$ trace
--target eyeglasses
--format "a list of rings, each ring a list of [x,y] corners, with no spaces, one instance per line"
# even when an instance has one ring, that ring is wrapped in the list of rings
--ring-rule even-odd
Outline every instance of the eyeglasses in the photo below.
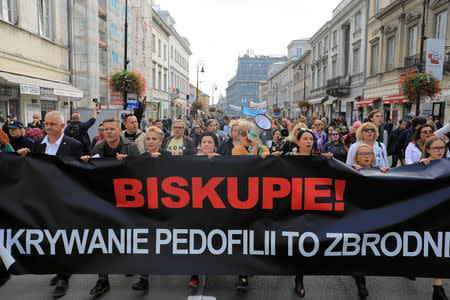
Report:
[[[361,156],[365,157],[369,157],[373,156],[373,153],[369,152],[359,152],[358,155]]]
[[[174,126],[173,129],[184,129],[184,127],[178,126]]]
[[[431,134],[435,131],[431,130],[424,130],[422,131],[421,132],[421,133],[426,134]]]
[[[435,147],[430,147],[429,149],[433,150],[435,152],[442,152],[440,151],[444,152],[446,148],[445,146],[440,146]]]
[[[367,133],[371,132],[374,133],[375,131],[375,129],[373,128],[367,128],[363,130],[363,131]]]

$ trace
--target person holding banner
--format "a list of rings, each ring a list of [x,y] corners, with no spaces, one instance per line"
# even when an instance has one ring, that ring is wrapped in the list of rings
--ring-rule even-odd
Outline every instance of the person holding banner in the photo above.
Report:
[[[88,162],[91,157],[95,158],[97,157],[102,159],[107,158],[114,158],[120,161],[136,158],[140,155],[139,149],[135,142],[130,141],[121,134],[120,127],[120,122],[116,119],[112,118],[108,118],[103,121],[105,140],[94,146],[91,152],[91,156],[84,156],[81,158],[84,162]],[[94,296],[99,296],[110,290],[109,278],[108,274],[99,274],[99,278],[95,286],[90,290],[90,294]]]
[[[0,130],[0,152],[15,152],[13,147],[10,145],[8,136],[6,134],[1,128]]]
[[[332,157],[336,159],[345,163],[347,155],[348,150],[347,146],[343,143],[343,137],[340,131],[336,130],[332,130],[329,136],[329,141],[325,143],[323,150],[323,153],[327,153],[332,155]]]
[[[449,157],[448,156],[447,149],[445,141],[440,137],[434,136],[430,137],[425,141],[424,148],[420,162],[424,164],[424,165],[428,165],[431,161]],[[435,300],[448,300],[448,299],[443,288],[443,283],[442,279],[438,278],[433,278],[433,294],[432,299]]]
[[[389,166],[387,158],[387,154],[386,147],[383,143],[377,141],[378,135],[378,131],[377,127],[374,123],[370,122],[366,122],[359,127],[356,133],[357,142],[350,147],[347,157],[346,164],[350,165],[354,165],[353,157],[360,144],[364,143],[365,144],[371,146],[374,151],[376,159],[375,167],[380,168],[387,167]]]
[[[353,167],[358,171],[362,169],[363,168],[374,168],[374,167],[376,163],[376,156],[374,151],[373,148],[368,145],[364,144],[360,144],[356,150],[354,155],[352,159],[354,163]],[[379,169],[384,173],[390,168],[387,167],[383,167]]]
[[[405,161],[407,165],[412,164],[419,161],[424,153],[425,147],[425,142],[429,137],[433,135],[434,131],[432,127],[428,124],[423,124],[425,125],[420,126],[415,133],[413,141],[409,143],[406,149],[405,154]]]
[[[260,155],[264,158],[268,156],[270,153],[267,147],[261,144],[261,140],[258,138],[254,138],[253,141],[248,139],[248,134],[252,127],[252,123],[248,121],[244,120],[245,121],[240,122],[237,128],[241,145],[237,146],[232,149],[232,155]]]
[[[295,148],[297,148],[297,137],[299,132],[302,128],[304,129],[309,128],[303,123],[298,123],[294,128],[285,141],[282,149],[283,155],[285,155],[290,152]]]
[[[139,159],[158,158],[169,158],[173,155],[171,152],[161,148],[164,137],[164,132],[159,128],[155,126],[150,126],[152,127],[147,128],[145,135],[146,146],[147,152],[141,155]],[[149,274],[140,274],[139,281],[132,286],[133,290],[145,292],[149,290]]]

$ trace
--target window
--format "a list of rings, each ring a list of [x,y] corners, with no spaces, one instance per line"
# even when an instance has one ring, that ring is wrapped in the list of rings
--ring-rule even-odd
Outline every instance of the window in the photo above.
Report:
[[[161,90],[162,88],[162,75],[161,71],[158,71],[158,89]]]
[[[51,13],[50,0],[38,0],[39,12],[39,27],[41,36],[51,39]]]
[[[312,77],[311,79],[312,81],[311,86],[312,84],[312,89],[315,89],[316,86],[314,85],[316,85],[315,80],[315,70],[313,69],[312,73]]]
[[[152,80],[153,84],[152,85],[153,89],[156,89],[156,71],[153,67],[152,72]]]
[[[371,49],[371,75],[375,75],[377,72],[378,54],[378,44],[374,45],[373,45]]]
[[[161,57],[161,41],[162,40],[158,39],[158,56]]]
[[[164,43],[164,60],[167,60],[167,47]]]
[[[357,31],[361,29],[361,14],[359,11],[357,14],[356,12],[355,19],[355,31]]]
[[[173,59],[173,55],[174,51],[173,50],[173,46],[171,46],[171,59]]]
[[[154,54],[156,50],[156,39],[155,34],[152,34],[152,50]]]
[[[336,29],[333,33],[333,46],[337,46],[338,42],[338,32]]]
[[[327,35],[324,39],[324,52],[325,54],[328,50],[328,39]]]
[[[164,74],[164,91],[167,91],[167,74]]]
[[[408,56],[412,56],[416,54],[417,38],[417,25],[416,25],[409,28],[409,41],[408,52]]]
[[[312,53],[313,59],[314,61],[316,58],[316,48],[314,45]]]
[[[387,71],[392,70],[394,66],[394,37],[391,37],[387,39],[387,52],[386,65]]]
[[[321,82],[322,75],[321,70],[319,67],[317,70],[317,87],[321,87],[322,85],[322,80]]]
[[[353,54],[353,72],[354,74],[359,73],[360,67],[360,48],[356,48],[358,49],[354,49]]]
[[[375,11],[377,14],[380,10],[380,0],[375,0]]]
[[[17,6],[16,0],[0,0],[0,19],[11,23],[16,24],[16,20],[17,14],[16,15],[17,8],[16,4]]]
[[[332,64],[332,78],[335,78],[337,75],[337,59],[333,59]]]
[[[436,38],[439,39],[446,39],[446,34],[447,16],[447,11],[444,11],[436,16]]]
[[[318,57],[319,59],[322,55],[322,44],[321,40],[318,44]]]
[[[323,86],[326,86],[327,84],[327,78],[328,80],[327,73],[327,66],[324,66],[323,69]]]

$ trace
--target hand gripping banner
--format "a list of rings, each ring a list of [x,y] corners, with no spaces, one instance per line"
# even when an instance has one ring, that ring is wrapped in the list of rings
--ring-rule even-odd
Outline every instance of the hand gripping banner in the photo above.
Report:
[[[427,166],[417,164],[395,168],[384,174],[376,169],[356,171],[337,161],[316,157],[284,157],[263,159],[256,157],[220,157],[211,160],[203,157],[176,157],[170,160],[154,159],[139,159],[131,161],[93,160],[89,163],[62,160],[52,157],[33,155],[24,159],[14,154],[0,153],[0,258],[10,272],[17,274],[82,273],[217,274],[266,274],[383,275],[449,278],[450,240],[450,160],[433,161]]]

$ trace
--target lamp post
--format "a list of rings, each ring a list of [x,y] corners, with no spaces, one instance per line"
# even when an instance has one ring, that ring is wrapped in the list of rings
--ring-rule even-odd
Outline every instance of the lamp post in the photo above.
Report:
[[[127,45],[128,37],[128,24],[127,20],[128,16],[128,0],[125,0],[125,15],[124,34],[124,70],[127,70],[127,66],[129,62],[128,58],[127,57],[127,53],[128,43]],[[123,109],[126,110],[127,108],[127,90],[125,90],[123,97]]]
[[[198,99],[199,83],[199,72],[203,73],[205,72],[204,69],[204,63],[202,62],[198,62],[197,65],[197,78],[196,95],[196,101],[200,101]],[[200,65],[201,67],[201,71],[199,71]]]
[[[425,22],[426,9],[428,5],[429,0],[424,0],[423,3],[422,23],[421,28],[421,37],[420,46],[419,61],[418,65],[419,73],[423,73],[425,71],[425,67],[423,62],[424,58],[424,44],[426,39],[425,32],[426,23]],[[416,109],[415,116],[418,117],[420,112],[420,96],[418,96],[416,100]]]
[[[298,70],[301,71],[303,70],[303,99],[304,101],[306,98],[306,71],[307,67],[305,62],[305,66],[303,69],[301,65],[299,65]]]

